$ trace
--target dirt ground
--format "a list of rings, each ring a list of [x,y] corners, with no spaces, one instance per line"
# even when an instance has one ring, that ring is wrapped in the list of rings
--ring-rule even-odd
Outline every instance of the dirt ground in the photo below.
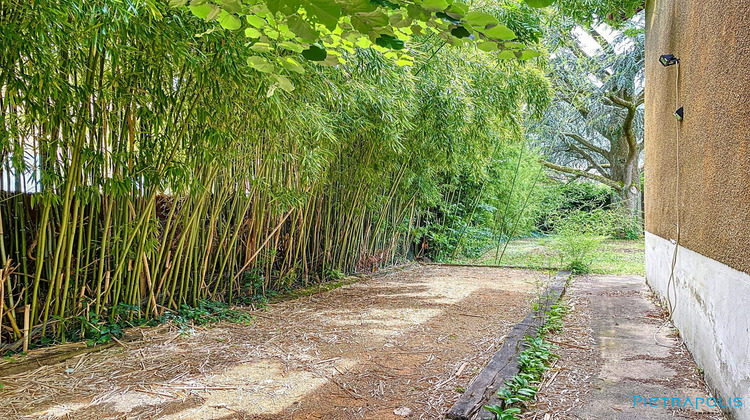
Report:
[[[0,418],[54,418],[99,419],[109,418],[222,419],[431,419],[440,418],[497,349],[504,335],[530,310],[537,290],[549,281],[548,275],[530,271],[487,268],[415,266],[391,271],[334,290],[272,305],[264,312],[253,312],[257,320],[249,326],[224,323],[198,329],[188,336],[175,329],[159,333],[143,330],[144,339],[115,348],[75,357],[59,364],[1,378]]]

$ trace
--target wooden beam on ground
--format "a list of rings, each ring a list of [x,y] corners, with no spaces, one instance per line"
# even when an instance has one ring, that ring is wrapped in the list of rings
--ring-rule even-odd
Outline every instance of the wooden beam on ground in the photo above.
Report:
[[[514,326],[488,364],[470,384],[462,395],[446,414],[446,418],[458,420],[494,419],[494,414],[481,408],[485,405],[497,404],[499,400],[496,395],[499,388],[508,380],[519,373],[518,356],[522,350],[522,342],[526,336],[535,337],[539,327],[545,323],[547,314],[552,306],[558,301],[564,292],[570,273],[560,271],[541,296],[536,309],[531,311],[523,320]]]
[[[552,267],[537,266],[529,267],[531,266],[508,265],[491,265],[479,264],[457,263],[437,263],[433,262],[425,263],[420,262],[421,265],[434,266],[459,267],[484,268],[495,268],[516,269],[533,270],[550,271],[554,271],[559,269]]]

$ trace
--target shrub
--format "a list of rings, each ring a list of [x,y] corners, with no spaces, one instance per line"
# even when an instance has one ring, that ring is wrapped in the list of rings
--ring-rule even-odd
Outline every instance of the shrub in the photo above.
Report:
[[[563,266],[575,274],[582,274],[590,272],[590,267],[596,257],[596,252],[601,246],[606,238],[607,232],[610,228],[606,221],[606,212],[586,212],[578,210],[559,216],[554,221],[554,235],[552,239],[552,246],[557,252]]]

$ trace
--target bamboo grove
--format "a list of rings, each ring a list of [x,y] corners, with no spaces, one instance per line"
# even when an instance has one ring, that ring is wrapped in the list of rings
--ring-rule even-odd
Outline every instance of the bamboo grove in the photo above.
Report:
[[[28,304],[31,338],[63,340],[85,319],[152,318],[208,298],[235,304],[265,291],[317,282],[341,272],[367,271],[414,254],[422,241],[417,232],[430,208],[451,193],[450,181],[460,171],[481,181],[506,146],[523,136],[518,121],[544,104],[548,87],[541,71],[533,63],[495,62],[475,50],[442,48],[440,41],[425,38],[413,46],[417,62],[410,68],[401,68],[372,48],[345,54],[346,64],[334,67],[307,64],[304,76],[289,74],[297,89],[285,93],[245,63],[251,54],[241,33],[210,31],[214,26],[157,1],[82,0],[0,1],[0,269],[0,348],[16,348],[23,331],[22,310]]]

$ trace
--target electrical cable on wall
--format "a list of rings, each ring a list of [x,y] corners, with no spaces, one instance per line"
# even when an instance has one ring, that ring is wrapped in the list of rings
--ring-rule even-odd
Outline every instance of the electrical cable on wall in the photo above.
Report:
[[[667,283],[666,294],[668,317],[667,321],[658,328],[654,335],[654,340],[656,344],[664,347],[674,347],[659,343],[657,336],[661,330],[672,322],[677,302],[676,282],[677,278],[675,272],[681,234],[680,195],[680,140],[679,136],[680,132],[680,124],[684,117],[684,112],[682,107],[680,107],[679,90],[680,60],[671,54],[660,56],[660,61],[662,65],[667,66],[676,65],[675,88],[675,109],[677,110],[674,115],[676,119],[675,124],[675,132],[676,138],[675,149],[676,153],[675,168],[675,189],[676,235],[675,239],[669,278]],[[674,296],[674,302],[672,298],[670,290],[673,290]],[[685,343],[681,340],[677,347],[681,346]]]

